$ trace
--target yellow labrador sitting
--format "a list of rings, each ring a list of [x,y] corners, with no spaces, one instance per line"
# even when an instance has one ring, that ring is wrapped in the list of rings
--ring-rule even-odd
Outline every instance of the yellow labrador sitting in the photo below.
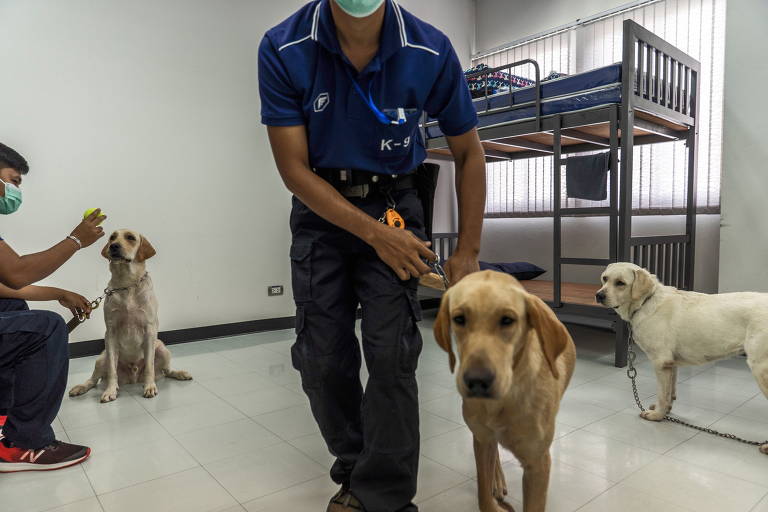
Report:
[[[680,290],[661,284],[655,276],[639,266],[629,263],[615,263],[608,266],[601,276],[603,285],[596,295],[596,300],[607,307],[613,308],[622,319],[630,323],[635,340],[654,365],[658,384],[657,403],[640,415],[647,420],[660,421],[671,411],[676,392],[677,366],[698,365],[746,352],[748,364],[762,391],[768,398],[768,294],[748,292],[717,294],[705,294]],[[759,449],[768,455],[768,443]]]
[[[434,329],[437,342],[449,354],[450,366],[453,372],[456,360],[452,347],[452,331],[455,335],[458,355],[457,387],[463,399],[463,416],[473,435],[477,474],[479,507],[482,512],[513,511],[512,507],[504,501],[507,489],[498,454],[498,444],[510,450],[520,462],[524,470],[523,485],[524,512],[541,512],[545,510],[550,467],[549,449],[554,435],[556,413],[575,366],[575,347],[567,330],[543,301],[527,293],[517,280],[506,274],[490,271],[469,274],[444,294]]]
[[[144,388],[144,397],[151,398],[157,395],[156,377],[165,376],[179,380],[188,380],[192,378],[188,372],[170,370],[171,353],[158,338],[158,306],[151,279],[147,273],[145,261],[155,255],[156,251],[145,237],[133,231],[123,229],[113,232],[101,254],[110,261],[110,270],[112,275],[104,305],[104,314],[106,326],[105,349],[97,360],[92,376],[85,382],[72,388],[69,393],[70,397],[81,395],[97,385],[100,379],[106,379],[106,388],[101,397],[102,403],[116,400],[119,385],[136,383],[141,375]]]

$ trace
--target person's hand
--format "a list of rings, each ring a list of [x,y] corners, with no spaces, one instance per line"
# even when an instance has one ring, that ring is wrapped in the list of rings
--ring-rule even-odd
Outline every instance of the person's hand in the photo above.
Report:
[[[60,290],[60,295],[58,299],[59,303],[71,311],[74,316],[80,317],[84,315],[88,318],[92,310],[90,302],[85,297],[73,292],[65,290]]]
[[[479,271],[479,263],[476,254],[469,252],[465,252],[458,249],[447,261],[444,268],[446,275],[451,285],[455,284],[468,274]]]
[[[428,248],[431,243],[422,241],[411,232],[407,230],[381,225],[371,244],[379,257],[383,261],[395,272],[399,279],[406,280],[417,277],[430,272],[430,267],[424,263],[423,259],[434,262],[438,257]]]
[[[108,217],[101,215],[101,209],[97,209],[81,222],[70,234],[80,240],[83,248],[87,247],[91,245],[104,235],[104,229],[98,225]]]

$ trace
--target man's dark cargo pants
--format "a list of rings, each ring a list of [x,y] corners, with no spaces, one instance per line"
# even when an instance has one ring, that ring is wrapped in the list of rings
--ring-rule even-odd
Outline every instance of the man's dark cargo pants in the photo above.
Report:
[[[67,381],[69,351],[66,326],[61,316],[49,311],[29,311],[24,300],[0,299],[0,412],[7,411],[8,417],[2,434],[19,447],[37,449],[51,444],[55,439],[51,425],[59,411]]]
[[[418,509],[411,502],[416,492],[419,452],[419,409],[415,371],[423,343],[417,325],[421,314],[416,295],[417,280],[403,281],[378,257],[374,249],[353,235],[323,220],[294,197],[291,216],[292,244],[290,252],[296,313],[297,340],[292,349],[293,364],[301,374],[303,387],[309,398],[313,414],[330,451],[337,459],[331,470],[331,479],[351,490],[369,512],[414,512]],[[406,227],[421,239],[425,239],[422,207],[415,190],[403,190],[392,194]],[[388,203],[381,194],[373,194],[351,202],[376,219],[384,213]],[[360,380],[361,350],[355,331],[357,305],[362,309],[362,350],[370,376],[364,390]]]

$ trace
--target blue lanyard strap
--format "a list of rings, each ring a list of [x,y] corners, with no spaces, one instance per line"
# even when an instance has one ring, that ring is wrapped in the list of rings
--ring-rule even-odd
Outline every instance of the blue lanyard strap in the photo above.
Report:
[[[399,115],[397,119],[393,119],[382,112],[375,104],[372,97],[372,89],[373,81],[369,81],[368,94],[366,95],[347,67],[346,71],[356,91],[380,123],[387,125],[400,125],[406,122],[404,115]],[[397,109],[400,111],[403,109]]]

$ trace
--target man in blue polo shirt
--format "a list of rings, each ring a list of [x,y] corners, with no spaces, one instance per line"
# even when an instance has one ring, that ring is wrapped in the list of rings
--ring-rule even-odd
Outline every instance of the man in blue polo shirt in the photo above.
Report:
[[[293,194],[291,257],[297,338],[291,354],[325,441],[336,458],[330,476],[342,487],[329,504],[328,511],[413,512],[419,454],[418,403],[415,373],[422,342],[416,322],[421,318],[416,293],[418,277],[431,269],[425,262],[437,259],[425,240],[424,210],[414,187],[427,153],[417,125],[423,111],[436,118],[447,137],[456,162],[460,220],[458,245],[445,270],[453,283],[476,269],[485,199],[485,159],[475,128],[477,119],[459,62],[447,36],[410,14],[392,0],[315,0],[266,33],[259,50],[259,76],[263,123],[267,126],[275,160],[286,186]],[[362,307],[362,347],[370,377],[364,391],[360,381],[361,354],[354,328],[357,305]],[[405,225],[387,214],[397,211]]]

